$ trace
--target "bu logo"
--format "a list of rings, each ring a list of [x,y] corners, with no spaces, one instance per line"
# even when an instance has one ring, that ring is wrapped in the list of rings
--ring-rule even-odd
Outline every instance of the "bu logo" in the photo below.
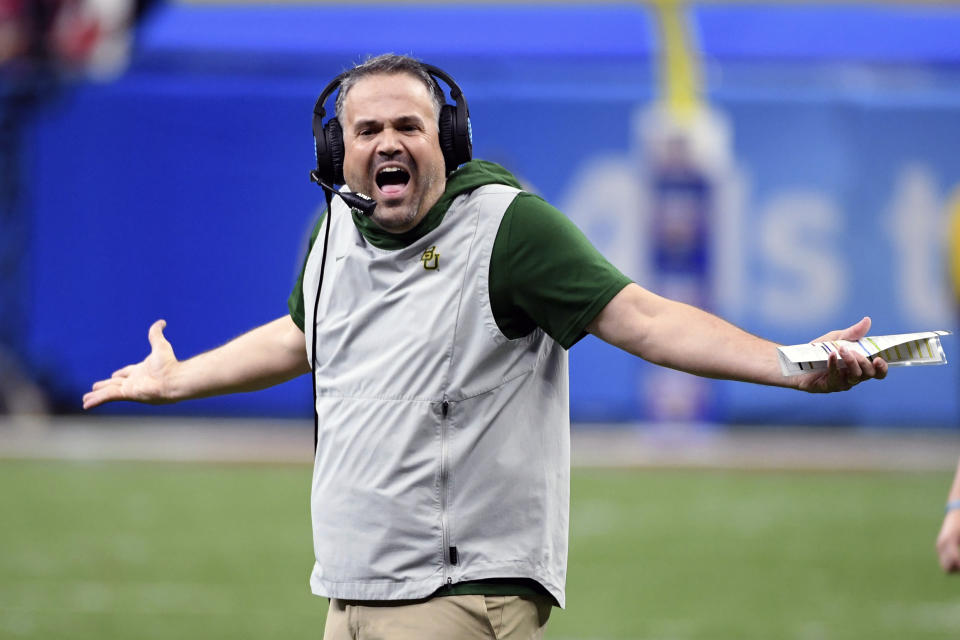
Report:
[[[424,268],[428,270],[437,270],[439,266],[439,259],[440,255],[436,250],[436,246],[432,246],[424,252],[420,260],[423,264]]]

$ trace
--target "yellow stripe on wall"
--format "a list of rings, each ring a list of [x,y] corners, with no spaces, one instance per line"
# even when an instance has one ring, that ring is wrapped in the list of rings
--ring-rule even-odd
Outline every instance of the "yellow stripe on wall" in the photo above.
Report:
[[[700,61],[692,45],[686,10],[686,3],[682,0],[656,0],[653,4],[656,11],[661,45],[659,65],[660,69],[660,85],[661,99],[665,101],[668,109],[673,116],[682,122],[690,119],[696,112],[700,105],[702,88],[701,84]]]

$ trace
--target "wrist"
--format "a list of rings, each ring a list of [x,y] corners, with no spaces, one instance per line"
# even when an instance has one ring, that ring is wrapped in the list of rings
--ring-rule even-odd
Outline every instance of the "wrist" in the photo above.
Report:
[[[960,499],[951,499],[953,500],[948,500],[945,506],[945,513],[948,513],[956,511],[960,511]]]
[[[184,378],[182,362],[176,361],[168,366],[164,372],[161,381],[161,395],[163,403],[174,403],[185,399],[189,399],[191,392],[188,387],[187,382]]]

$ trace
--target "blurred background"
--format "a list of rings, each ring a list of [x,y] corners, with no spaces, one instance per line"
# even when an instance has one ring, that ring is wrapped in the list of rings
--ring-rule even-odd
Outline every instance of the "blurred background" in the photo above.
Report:
[[[147,326],[166,317],[169,337],[181,356],[193,355],[283,313],[323,196],[305,177],[312,165],[311,104],[330,77],[371,53],[408,52],[450,71],[462,86],[472,109],[476,156],[502,163],[573,219],[620,269],[650,289],[712,309],[751,332],[792,345],[872,315],[874,335],[957,328],[957,304],[952,294],[947,240],[950,214],[960,208],[960,12],[954,6],[918,4],[575,3],[401,4],[154,2],[126,0],[3,0],[3,212],[0,334],[6,380],[14,368],[54,413],[76,413],[88,385],[145,353]],[[955,429],[960,423],[957,374],[950,367],[895,372],[893,384],[866,385],[855,394],[825,398],[670,375],[589,338],[572,350],[572,415],[577,423],[697,419],[723,424],[858,424]],[[171,414],[300,417],[310,414],[309,380],[303,379],[270,391],[145,411]],[[28,404],[8,380],[3,398],[9,412]],[[103,412],[140,412],[142,407],[116,405]],[[957,354],[957,340],[947,338],[948,360]]]
[[[374,2],[159,0],[0,0],[0,415],[0,498],[6,532],[0,566],[0,637],[298,637],[322,624],[322,608],[304,592],[310,557],[306,496],[309,481],[311,394],[306,377],[270,390],[163,407],[115,404],[80,417],[80,398],[92,382],[147,354],[146,328],[161,316],[179,357],[190,357],[284,313],[324,194],[312,184],[312,103],[331,77],[372,53],[408,53],[449,71],[471,104],[475,156],[501,163],[576,222],[606,256],[641,285],[712,310],[751,332],[785,344],[801,343],[871,315],[874,335],[959,328],[960,300],[960,6],[944,2]],[[960,442],[960,374],[956,365],[892,370],[888,380],[829,397],[699,379],[649,366],[588,336],[570,351],[575,463],[570,599],[575,611],[557,614],[555,638],[947,638],[959,630],[958,583],[938,581],[931,546]],[[210,465],[25,462],[22,458],[219,461]],[[958,361],[958,339],[942,340],[949,361]],[[224,461],[269,461],[269,466],[217,466]]]

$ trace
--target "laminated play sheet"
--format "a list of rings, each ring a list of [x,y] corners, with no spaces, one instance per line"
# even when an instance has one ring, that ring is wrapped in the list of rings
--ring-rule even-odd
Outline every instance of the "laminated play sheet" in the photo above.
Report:
[[[950,335],[950,331],[932,331],[926,332],[866,337],[856,341],[839,340],[779,347],[778,352],[782,372],[784,376],[791,376],[828,368],[828,356],[842,347],[863,353],[867,358],[881,357],[891,366],[943,364],[947,362],[940,340],[941,336]],[[838,363],[842,369],[845,365],[841,359]]]

